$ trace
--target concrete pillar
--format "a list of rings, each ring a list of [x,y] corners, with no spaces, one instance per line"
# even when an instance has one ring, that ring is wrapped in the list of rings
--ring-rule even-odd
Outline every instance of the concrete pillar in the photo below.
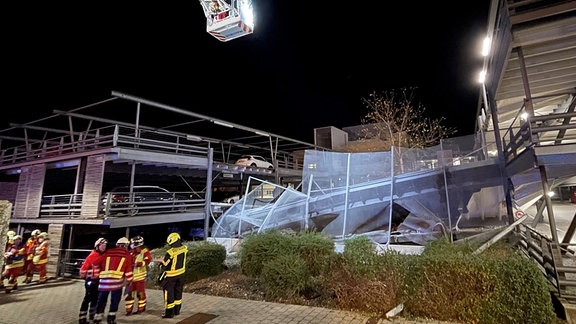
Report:
[[[48,227],[48,236],[50,241],[49,246],[49,253],[47,269],[47,274],[48,278],[56,278],[58,273],[60,261],[60,250],[63,244],[64,224],[50,224]]]

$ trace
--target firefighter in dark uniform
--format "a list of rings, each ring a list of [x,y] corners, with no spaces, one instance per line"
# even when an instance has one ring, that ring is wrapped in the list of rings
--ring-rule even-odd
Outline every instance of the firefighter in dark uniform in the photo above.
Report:
[[[179,234],[174,232],[167,237],[167,242],[170,247],[167,251],[161,264],[162,273],[159,280],[159,283],[164,292],[164,298],[165,310],[161,318],[172,318],[176,315],[180,315],[184,282],[184,276],[186,263],[187,247],[183,245]]]

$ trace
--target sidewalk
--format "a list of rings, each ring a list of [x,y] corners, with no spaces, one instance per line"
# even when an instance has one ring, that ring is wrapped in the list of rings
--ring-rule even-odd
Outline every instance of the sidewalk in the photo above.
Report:
[[[412,323],[442,323],[438,321],[410,321],[400,318],[392,320],[371,318],[352,312],[332,310],[323,308],[247,300],[185,293],[183,299],[181,314],[173,319],[162,319],[161,315],[163,311],[163,291],[147,289],[147,309],[145,313],[137,315],[126,316],[124,310],[124,302],[121,301],[117,317],[117,323],[141,323],[145,324],[160,323],[201,324],[237,324],[304,323],[333,324],[364,323],[368,324],[389,323],[407,324]],[[43,323],[74,324],[78,322],[78,312],[84,293],[83,281],[78,279],[67,279],[60,278],[49,280],[45,285],[39,285],[35,282],[27,285],[19,285],[19,289],[9,294],[0,291],[0,324]]]

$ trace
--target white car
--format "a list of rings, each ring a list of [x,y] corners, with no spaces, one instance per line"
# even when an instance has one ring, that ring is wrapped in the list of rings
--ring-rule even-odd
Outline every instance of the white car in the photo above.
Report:
[[[243,155],[234,163],[237,165],[248,166],[262,168],[272,169],[274,168],[273,164],[267,161],[264,157],[256,155]]]
[[[226,203],[233,204],[239,200],[240,198],[240,196],[239,195],[236,195],[229,197],[223,200],[222,202]]]

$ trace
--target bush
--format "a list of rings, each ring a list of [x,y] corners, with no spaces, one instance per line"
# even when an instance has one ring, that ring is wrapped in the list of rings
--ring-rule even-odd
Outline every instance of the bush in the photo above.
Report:
[[[535,263],[505,244],[498,244],[486,251],[484,258],[486,263],[485,270],[497,279],[497,288],[493,297],[489,300],[482,314],[483,323],[553,323],[556,318],[550,293],[549,284]]]
[[[404,311],[410,315],[448,321],[491,323],[550,323],[556,318],[546,280],[535,264],[514,251],[512,247],[502,242],[493,246],[479,255],[473,255],[474,246],[453,244],[445,240],[437,240],[429,244],[422,255],[416,258],[407,280],[408,293]]]
[[[224,262],[226,258],[226,250],[224,246],[216,243],[203,241],[200,241],[188,244],[187,243],[188,249],[185,282],[190,282],[195,281],[222,273],[224,269]]]
[[[347,271],[351,272],[351,275],[373,278],[379,270],[376,266],[378,262],[378,256],[373,241],[367,237],[362,235],[344,241],[344,250],[342,254],[343,258],[342,261]]]
[[[389,311],[400,304],[404,304],[403,315],[439,320],[472,323],[554,323],[556,318],[547,281],[535,264],[504,242],[497,243],[479,255],[475,254],[476,247],[468,244],[454,244],[443,238],[429,243],[421,255],[405,255],[389,250],[378,253],[370,239],[363,235],[344,241],[345,248],[341,254],[335,252],[333,241],[316,232],[293,234],[277,231],[255,234],[246,238],[240,248],[239,256],[241,271],[252,278],[261,279],[267,301],[307,304],[309,298],[316,298],[314,305],[355,311],[382,318]],[[214,243],[194,242],[190,249],[187,277],[192,279],[219,273],[226,258],[224,248]],[[153,251],[153,255],[163,256],[164,251]]]
[[[340,255],[335,257],[337,266],[335,265],[330,272],[326,273],[322,283],[332,295],[334,299],[333,304],[339,309],[361,312],[371,316],[378,317],[382,316],[391,309],[399,304],[403,283],[399,272],[381,268],[379,272],[375,271],[370,275],[359,275],[360,271],[346,259]]]
[[[280,255],[264,263],[262,268],[261,277],[264,282],[266,296],[273,299],[282,298],[288,299],[300,294],[310,286],[311,276],[306,263],[302,258],[295,253],[287,253],[289,254]]]
[[[293,247],[292,248],[299,257],[303,259],[308,271],[311,276],[317,276],[325,272],[327,269],[331,255],[335,254],[335,248],[334,241],[330,238],[317,232],[310,231],[308,232],[304,232],[292,237],[290,243]]]
[[[287,251],[291,251],[290,234],[285,233],[278,230],[274,230],[259,234],[248,235],[243,241],[239,250],[241,270],[243,274],[256,278],[260,276],[262,269],[264,263]]]
[[[323,272],[328,263],[330,255],[335,253],[333,240],[316,232],[302,232],[298,234],[287,233],[279,230],[274,230],[261,234],[254,234],[249,236],[242,242],[239,253],[240,255],[240,263],[243,274],[257,278],[260,277],[264,263],[265,263],[279,256],[289,253],[294,253],[304,260],[308,271],[312,275],[316,275]]]
[[[334,305],[340,309],[356,311],[377,317],[382,316],[401,302],[403,293],[403,269],[406,263],[405,259],[409,257],[392,251],[388,251],[378,254],[372,241],[367,236],[358,236],[344,242],[344,250],[342,254],[335,256],[332,260],[333,264],[323,278],[323,283],[335,298]]]

